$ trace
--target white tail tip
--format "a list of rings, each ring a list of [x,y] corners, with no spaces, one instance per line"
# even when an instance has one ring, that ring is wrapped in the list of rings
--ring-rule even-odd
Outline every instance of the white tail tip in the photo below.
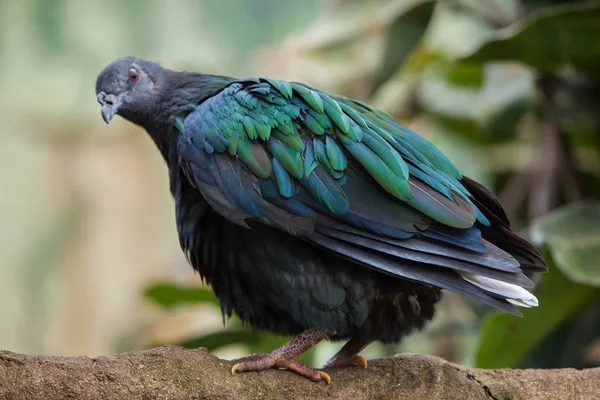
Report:
[[[483,276],[463,272],[459,272],[463,279],[489,292],[501,295],[506,298],[507,301],[517,306],[529,308],[538,306],[538,299],[532,294],[522,287]]]

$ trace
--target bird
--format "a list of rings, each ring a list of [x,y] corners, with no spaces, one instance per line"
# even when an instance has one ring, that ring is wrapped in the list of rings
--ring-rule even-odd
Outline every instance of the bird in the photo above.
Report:
[[[258,353],[236,360],[230,374],[274,368],[291,370],[313,381],[331,383],[331,376],[323,369],[313,368],[296,361],[301,354],[322,340],[347,341],[323,367],[367,367],[367,360],[358,354],[371,342],[396,343],[431,320],[444,289],[520,317],[519,307],[536,307],[539,302],[532,292],[531,273],[547,271],[547,265],[535,246],[511,230],[510,222],[498,199],[483,185],[461,174],[454,164],[433,143],[403,125],[382,110],[354,99],[328,93],[306,84],[269,78],[240,78],[168,69],[157,63],[128,55],[107,64],[97,77],[95,89],[103,120],[108,124],[116,114],[147,131],[167,165],[179,243],[193,269],[209,284],[219,301],[224,320],[234,314],[254,329],[293,337],[271,353]]]

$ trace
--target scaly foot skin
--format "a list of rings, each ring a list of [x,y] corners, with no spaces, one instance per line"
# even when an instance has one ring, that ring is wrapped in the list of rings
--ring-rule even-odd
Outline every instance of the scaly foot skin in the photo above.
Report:
[[[328,374],[320,370],[308,367],[296,361],[299,356],[314,345],[326,338],[328,334],[325,330],[312,329],[300,333],[282,346],[270,354],[263,354],[257,353],[241,359],[235,360],[236,364],[231,369],[232,376],[237,372],[256,371],[260,371],[272,368],[285,368],[293,371],[305,377],[317,382],[323,380],[329,385],[332,381]]]
[[[317,369],[309,367],[294,360],[289,360],[277,354],[254,354],[250,356],[239,360],[240,361],[233,366],[231,370],[232,375],[238,372],[260,371],[272,368],[285,368],[295,372],[313,381],[317,382],[324,380],[327,384],[331,384],[331,377],[326,373]]]
[[[367,369],[367,360],[363,357],[359,355],[354,355],[352,356],[340,359],[333,358],[326,363],[325,362],[324,368],[335,368],[353,366],[360,366]]]

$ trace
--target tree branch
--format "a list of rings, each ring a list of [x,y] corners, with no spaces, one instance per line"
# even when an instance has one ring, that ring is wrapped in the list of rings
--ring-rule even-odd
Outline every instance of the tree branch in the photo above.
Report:
[[[549,370],[491,370],[469,369],[435,357],[409,354],[371,361],[367,370],[356,367],[328,370],[333,380],[330,386],[322,382],[314,383],[291,372],[271,370],[259,373],[246,373],[230,376],[231,362],[216,358],[204,349],[188,350],[175,346],[168,346],[149,350],[99,358],[79,357],[31,356],[0,351],[0,399],[20,400],[51,399],[129,399],[325,399],[469,399],[600,399],[600,368],[584,370],[565,369]]]

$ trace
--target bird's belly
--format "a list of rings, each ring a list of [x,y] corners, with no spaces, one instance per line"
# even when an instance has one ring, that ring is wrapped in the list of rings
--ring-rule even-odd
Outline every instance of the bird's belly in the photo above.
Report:
[[[196,246],[198,251],[211,254],[196,254],[191,260],[205,260],[193,265],[211,284],[220,302],[224,313],[229,314],[233,311],[243,320],[257,329],[264,329],[283,334],[294,334],[310,328],[322,328],[328,330],[338,337],[364,336],[371,340],[396,341],[415,326],[422,326],[426,315],[429,320],[433,314],[433,306],[439,297],[439,289],[386,276],[323,250],[298,238],[267,226],[257,224],[251,229],[243,228],[216,216],[203,228],[213,230],[212,234],[203,234],[203,244]]]
[[[346,335],[355,330],[364,323],[369,311],[369,307],[375,294],[374,282],[369,277],[368,271],[310,245],[297,238],[265,226],[256,226],[249,230],[230,224],[224,233],[223,243],[229,253],[214,271],[213,289],[228,310],[234,310],[239,317],[259,329],[268,329],[283,334],[292,334],[310,328],[320,327]]]

